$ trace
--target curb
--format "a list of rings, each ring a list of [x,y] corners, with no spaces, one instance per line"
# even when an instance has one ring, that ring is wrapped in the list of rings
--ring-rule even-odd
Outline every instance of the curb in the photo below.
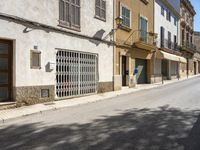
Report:
[[[32,115],[41,114],[45,112],[57,110],[62,109],[69,107],[79,106],[82,105],[86,104],[93,103],[104,100],[117,97],[118,96],[126,95],[128,94],[146,90],[153,89],[165,86],[176,83],[184,81],[190,79],[198,77],[200,77],[200,75],[196,75],[188,78],[184,78],[179,80],[172,80],[167,83],[161,84],[159,83],[150,85],[149,87],[137,88],[138,87],[131,89],[127,89],[119,91],[114,91],[102,94],[92,95],[84,97],[80,97],[75,99],[64,100],[60,101],[54,101],[54,104],[52,105],[45,105],[45,103],[41,104],[38,104],[30,106],[26,106],[18,108],[5,110],[0,111],[0,124],[4,124],[6,122],[17,119],[23,117],[31,116]]]

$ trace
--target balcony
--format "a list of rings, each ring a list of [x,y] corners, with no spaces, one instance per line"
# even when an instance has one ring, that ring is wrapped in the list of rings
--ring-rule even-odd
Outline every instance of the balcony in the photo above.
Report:
[[[135,47],[151,51],[156,49],[156,39],[157,35],[155,33],[143,31],[141,30],[136,30],[135,32],[134,30],[126,41],[125,44],[128,45],[132,45],[130,46]]]
[[[177,51],[180,51],[180,46],[176,43],[169,41],[171,40],[165,39],[163,40],[161,40],[161,48],[165,48]]]
[[[190,52],[195,53],[196,49],[196,45],[192,44],[194,43],[188,42],[182,42],[182,49],[181,50],[189,51]]]

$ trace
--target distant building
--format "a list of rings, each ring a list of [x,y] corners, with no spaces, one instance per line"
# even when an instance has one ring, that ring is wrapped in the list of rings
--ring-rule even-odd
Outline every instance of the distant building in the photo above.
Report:
[[[186,64],[186,60],[187,59],[183,58],[178,45],[180,44],[180,11],[179,13],[180,7],[180,0],[175,0],[171,1],[167,0],[155,0],[155,4],[154,29],[157,34],[158,32],[157,44],[158,50],[156,56],[155,63],[155,67],[154,69],[156,74],[157,80],[161,80],[161,75],[165,79],[172,79],[179,78],[180,76],[179,69],[181,64],[185,65]]]
[[[195,72],[196,65],[196,61],[194,61],[195,46],[193,42],[194,24],[194,17],[196,13],[190,1],[191,0],[181,0],[181,10],[180,8],[181,16],[181,23],[180,21],[181,26],[180,30],[181,40],[181,45],[182,49],[181,49],[184,56],[187,60],[187,65],[181,67],[182,73],[182,74],[186,76],[193,75],[194,75],[196,71]]]
[[[196,53],[194,55],[195,59],[196,57],[197,63],[197,67],[196,65],[197,69],[196,69],[198,74],[199,72],[200,74],[200,32],[194,32],[194,43],[196,47]]]

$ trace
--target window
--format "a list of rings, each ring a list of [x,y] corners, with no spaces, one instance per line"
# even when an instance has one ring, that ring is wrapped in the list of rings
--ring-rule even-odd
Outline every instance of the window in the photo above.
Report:
[[[95,5],[95,17],[103,20],[106,20],[106,1],[104,0],[96,0]]]
[[[186,40],[188,44],[189,42],[189,33],[187,31],[186,36]]]
[[[185,30],[183,28],[182,33],[182,45],[186,44],[184,43],[185,39]]]
[[[163,6],[161,6],[161,15],[165,16],[165,11]]]
[[[30,57],[31,61],[31,69],[40,69],[41,67],[41,52],[40,51],[32,50],[31,51],[31,59]]]
[[[176,27],[177,24],[177,20],[175,16],[174,18],[174,24]]]
[[[177,38],[175,34],[174,36],[174,49],[178,48],[177,47]]]
[[[140,17],[140,25],[141,35],[140,36],[142,41],[147,42],[147,19],[143,18],[145,17]]]
[[[164,41],[165,35],[165,31],[164,27],[161,27],[160,30],[160,41],[161,47],[164,47]]]
[[[168,31],[168,48],[172,49],[171,48],[171,32]]]
[[[167,12],[166,19],[171,22],[171,14],[169,10]]]
[[[174,44],[177,44],[177,38],[175,34],[174,37]]]
[[[122,5],[121,6],[121,15],[123,19],[123,23],[122,24],[124,27],[131,28],[131,13],[130,9],[129,9],[126,7]]]
[[[193,41],[193,38],[191,34],[190,38],[190,42],[192,45]]]
[[[61,25],[61,26],[73,29],[79,30],[80,28],[80,0],[60,0],[59,3],[59,25]]]

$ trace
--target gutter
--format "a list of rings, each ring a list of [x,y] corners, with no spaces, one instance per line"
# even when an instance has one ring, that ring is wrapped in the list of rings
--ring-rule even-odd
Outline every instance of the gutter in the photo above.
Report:
[[[103,43],[108,45],[112,45],[114,44],[113,42],[98,38],[85,35],[81,34],[68,31],[52,26],[51,26],[37,22],[26,19],[12,15],[7,14],[3,13],[0,13],[0,19],[1,19],[9,21],[26,26],[27,27],[29,27],[35,29],[43,30],[47,32],[54,32],[58,33],[65,34],[72,36],[86,39],[91,40],[95,40]]]

